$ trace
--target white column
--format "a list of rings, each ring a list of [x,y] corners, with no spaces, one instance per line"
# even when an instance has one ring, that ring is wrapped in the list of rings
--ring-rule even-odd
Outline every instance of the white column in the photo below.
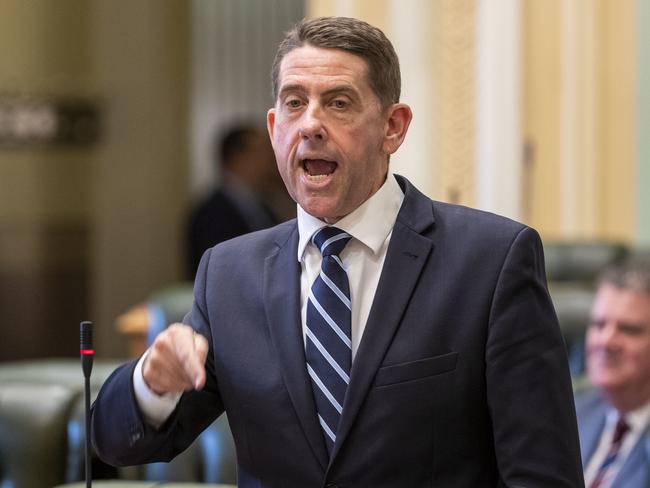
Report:
[[[578,58],[579,42],[573,31],[578,24],[578,6],[576,2],[562,2],[562,14],[561,99],[561,144],[560,148],[561,166],[561,186],[560,191],[562,207],[561,218],[561,227],[562,235],[566,237],[574,237],[578,226],[578,215],[579,211],[577,202],[573,195],[579,185],[578,164],[580,160],[579,135],[578,126],[579,114],[578,71],[580,67],[580,62]]]
[[[215,166],[211,149],[215,132],[224,131],[232,122],[253,121],[265,127],[265,112],[272,106],[270,70],[277,46],[288,29],[304,16],[304,6],[302,0],[276,0],[272,2],[265,0],[192,0],[191,65],[190,127],[191,161],[190,185],[193,193],[199,195],[211,187],[215,180]]]
[[[562,212],[560,218],[562,236],[566,238],[575,238],[593,235],[598,231],[598,221],[597,210],[599,200],[602,196],[598,190],[598,183],[600,179],[598,131],[600,126],[598,116],[599,111],[598,102],[599,83],[598,70],[599,53],[596,8],[593,2],[582,0],[562,3],[561,58],[560,127],[560,191]]]
[[[523,158],[521,116],[521,0],[478,0],[477,17],[477,134],[476,163],[477,177],[477,207],[517,219],[522,216],[522,165]]]
[[[413,119],[404,143],[391,160],[391,171],[404,175],[428,196],[433,197],[435,192],[435,136],[433,129],[435,125],[434,110],[434,78],[432,58],[433,43],[430,23],[432,4],[429,0],[414,0],[407,2],[396,0],[388,0],[389,32],[386,33],[393,43],[400,60],[402,79],[402,101],[410,105],[413,110]]]

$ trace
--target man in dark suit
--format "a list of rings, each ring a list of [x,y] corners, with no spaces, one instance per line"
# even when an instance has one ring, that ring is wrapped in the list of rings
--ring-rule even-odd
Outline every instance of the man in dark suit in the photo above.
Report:
[[[537,487],[572,488],[583,486],[577,431],[565,350],[546,286],[541,243],[535,230],[489,213],[431,201],[405,179],[389,172],[389,157],[402,144],[411,119],[411,108],[399,102],[400,78],[397,55],[381,31],[363,22],[345,18],[322,18],[299,23],[280,44],[273,69],[275,107],[268,111],[268,127],[280,173],[298,208],[298,219],[223,243],[204,254],[195,284],[195,303],[185,322],[169,327],[138,362],[125,365],[104,385],[93,409],[93,439],[99,455],[113,464],[126,464],[173,458],[223,411],[227,411],[237,450],[240,487]]]
[[[591,387],[575,395],[586,483],[589,488],[650,488],[650,268],[648,264],[630,262],[607,269],[601,278],[591,313],[591,322],[587,332],[586,343],[587,369]]]
[[[275,184],[279,179],[275,168],[273,152],[265,131],[252,125],[242,125],[230,127],[215,143],[214,153],[220,175],[220,183],[190,214],[187,231],[187,257],[188,274],[194,279],[202,255],[209,248],[219,243],[243,234],[270,227],[281,221],[265,202],[280,184]]]

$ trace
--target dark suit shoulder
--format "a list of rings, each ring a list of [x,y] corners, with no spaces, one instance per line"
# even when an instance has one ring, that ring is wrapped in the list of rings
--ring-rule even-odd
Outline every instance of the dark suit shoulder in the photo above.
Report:
[[[492,242],[496,239],[513,240],[520,232],[528,227],[509,218],[485,211],[456,204],[447,203],[430,199],[422,193],[404,177],[395,174],[395,176],[404,193],[405,199],[397,219],[399,223],[425,235],[431,232],[466,240],[471,239],[486,239]]]
[[[542,256],[541,238],[535,230],[512,219],[484,211],[463,206],[434,201],[432,201],[435,222],[432,235],[434,240],[440,245],[449,246],[449,250],[452,254],[461,253],[464,259],[468,259],[472,256],[484,263],[486,258],[492,259],[494,263],[502,262],[515,245],[520,249],[528,248],[532,255]]]
[[[483,233],[488,232],[501,235],[512,235],[517,234],[528,226],[509,218],[489,212],[460,205],[447,203],[438,201],[432,201],[435,221],[436,219],[436,224],[442,224],[447,226],[465,230],[472,233]]]

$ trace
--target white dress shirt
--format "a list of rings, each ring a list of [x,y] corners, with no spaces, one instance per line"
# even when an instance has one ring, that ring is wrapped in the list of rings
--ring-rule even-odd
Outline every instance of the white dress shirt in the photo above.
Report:
[[[352,358],[354,358],[364,331],[382,270],[394,224],[404,198],[403,193],[393,174],[389,173],[382,187],[357,209],[334,224],[338,228],[347,232],[353,237],[339,256],[348,275],[350,287],[352,311]],[[310,287],[320,271],[322,257],[318,248],[310,242],[312,235],[327,224],[307,213],[298,205],[297,218],[299,237],[297,258],[301,265],[301,317],[303,336],[305,338],[307,299]],[[151,391],[144,381],[142,374],[142,364],[147,353],[145,353],[136,366],[133,377],[136,400],[146,420],[155,427],[159,427],[171,414],[179,401],[181,394],[160,396]]]
[[[383,186],[357,209],[337,222],[333,225],[353,236],[339,256],[348,275],[352,308],[351,315],[352,353],[353,361],[362,336],[377,287],[395,221],[404,197],[402,190],[390,172]],[[306,315],[309,290],[320,271],[322,258],[319,249],[311,243],[311,238],[315,232],[328,224],[306,213],[299,205],[297,214],[299,237],[297,258],[301,265],[301,319],[304,338],[306,329]]]
[[[615,461],[608,470],[604,479],[600,486],[602,488],[608,488],[616,477],[631,451],[636,444],[650,422],[650,402],[638,409],[625,414],[625,419],[630,427],[624,438]],[[620,415],[618,411],[612,408],[607,414],[606,421],[598,446],[591,457],[586,467],[584,475],[585,481],[585,486],[589,486],[594,480],[609,451],[613,439],[614,431]]]

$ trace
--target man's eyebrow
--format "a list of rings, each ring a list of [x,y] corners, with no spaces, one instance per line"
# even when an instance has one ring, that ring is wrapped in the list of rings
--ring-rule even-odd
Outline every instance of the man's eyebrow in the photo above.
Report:
[[[322,95],[327,97],[340,94],[346,95],[352,98],[357,99],[358,97],[358,93],[356,89],[349,85],[339,85],[341,86],[336,86],[332,88],[325,91]]]
[[[340,94],[344,94],[349,96],[353,98],[358,98],[358,91],[351,86],[346,84],[347,85],[341,85],[335,86],[329,89],[322,92],[321,96],[329,97],[330,96]],[[299,84],[289,84],[282,86],[279,92],[279,98],[288,93],[305,93],[306,91],[303,85]]]
[[[621,322],[619,326],[620,328],[625,330],[628,331],[635,331],[640,333],[644,333],[647,332],[648,328],[641,322]]]
[[[303,93],[306,91],[302,85],[298,84],[289,84],[282,86],[278,94],[279,98],[280,97],[287,93],[294,92],[299,92]]]
[[[326,98],[332,98],[341,95],[348,97],[353,103],[358,103],[360,99],[359,92],[353,87],[349,85],[341,85],[325,90],[321,95]]]

